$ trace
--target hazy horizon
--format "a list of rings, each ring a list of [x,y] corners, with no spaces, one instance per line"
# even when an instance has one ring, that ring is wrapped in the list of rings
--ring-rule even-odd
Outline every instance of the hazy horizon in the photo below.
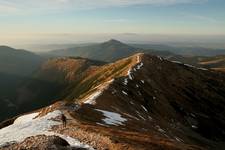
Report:
[[[113,38],[126,42],[155,43],[205,43],[212,47],[225,48],[225,21],[224,19],[225,13],[224,7],[225,1],[221,0],[141,0],[137,1],[127,0],[55,0],[42,0],[38,1],[32,0],[27,1],[13,0],[0,0],[0,15],[1,23],[0,34],[0,45],[18,46],[20,48],[25,45],[48,44],[82,43],[97,42],[101,42]]]
[[[12,47],[19,49],[26,49],[32,51],[44,51],[54,49],[57,49],[49,47],[45,48],[48,45],[68,45],[99,43],[107,41],[111,39],[115,39],[125,43],[134,44],[160,44],[174,46],[197,47],[201,47],[219,49],[225,49],[225,35],[210,36],[208,35],[174,35],[152,34],[144,34],[126,33],[121,34],[38,34],[30,35],[21,34],[19,39],[12,35],[8,37],[7,41],[3,42],[4,41],[0,36],[0,41],[2,41],[0,45],[4,45]]]

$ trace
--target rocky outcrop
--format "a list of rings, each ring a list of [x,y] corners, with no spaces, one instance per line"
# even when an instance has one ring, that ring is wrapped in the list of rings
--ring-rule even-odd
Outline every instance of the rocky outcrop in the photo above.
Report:
[[[34,136],[26,138],[23,142],[19,143],[9,143],[0,149],[1,150],[85,150],[84,148],[76,147],[71,147],[68,142],[61,138],[57,136],[51,136],[41,135],[37,135],[39,136]]]

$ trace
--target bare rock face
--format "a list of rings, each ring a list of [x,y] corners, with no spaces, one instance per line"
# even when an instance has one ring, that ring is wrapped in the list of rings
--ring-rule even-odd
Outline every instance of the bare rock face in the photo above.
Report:
[[[26,138],[23,142],[19,143],[12,144],[4,147],[2,148],[0,148],[2,150],[85,150],[85,149],[77,147],[71,147],[68,142],[61,138],[57,136],[53,136],[37,135],[39,136],[34,136]]]

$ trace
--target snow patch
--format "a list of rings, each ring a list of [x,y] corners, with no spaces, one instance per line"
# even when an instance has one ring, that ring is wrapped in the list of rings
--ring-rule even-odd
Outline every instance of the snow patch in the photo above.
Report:
[[[123,85],[127,85],[128,84],[128,80],[129,79],[125,78],[123,83],[125,84]]]
[[[207,71],[209,69],[203,68],[199,68],[189,64],[185,64],[183,65],[191,68],[194,68],[200,70]]]
[[[102,91],[97,91],[91,95],[85,100],[84,104],[89,104],[93,105],[96,104],[96,101],[94,100],[102,94]]]
[[[148,111],[142,104],[141,106],[147,113]]]
[[[142,68],[143,67],[143,63],[141,62],[142,63],[138,64],[136,69],[138,70]]]
[[[179,64],[184,64],[182,62],[178,61],[171,61],[171,62]]]
[[[183,64],[182,62],[178,61],[170,61],[174,63],[181,64],[188,67],[193,68],[200,70],[207,71],[209,69],[203,68],[199,67],[201,68],[188,64]]]
[[[158,124],[156,127],[159,132],[163,133],[167,132],[166,131],[162,129]]]
[[[134,105],[135,105],[134,102],[130,101],[131,104]]]
[[[136,112],[141,119],[146,120],[141,114],[140,112],[136,111]]]
[[[96,105],[94,104],[96,104],[96,100],[95,102],[96,98],[98,98],[101,94],[102,96],[102,94],[105,89],[107,89],[110,84],[111,83],[115,80],[113,79],[111,80],[106,82],[96,87],[97,90],[89,96],[84,100],[84,104]]]
[[[133,80],[131,68],[130,70],[129,68],[128,72],[128,76],[130,80]]]
[[[103,121],[107,124],[109,125],[113,125],[117,126],[119,125],[123,125],[124,122],[128,120],[127,119],[122,117],[120,114],[114,112],[104,111],[106,110],[94,109],[100,112],[102,112],[105,117],[105,118],[101,120]]]
[[[41,135],[43,134],[48,136],[51,135],[55,135],[60,137],[64,139],[72,146],[77,146],[87,148],[93,150],[91,149],[94,149],[87,145],[85,145],[81,143],[77,140],[73,138],[50,131],[52,126],[61,124],[62,123],[51,119],[53,119],[62,114],[62,112],[58,110],[51,112],[46,115],[42,117],[34,118],[40,113],[34,113],[22,116],[16,119],[13,124],[1,129],[0,132],[0,146],[2,146],[10,142],[21,142],[28,137],[33,136]]]
[[[183,142],[182,141],[180,138],[176,137],[175,136],[175,140],[179,142]]]
[[[122,91],[123,94],[128,95],[125,91]]]
[[[163,58],[159,56],[156,56],[161,60],[159,61],[163,61]]]
[[[17,125],[29,122],[33,120],[36,116],[38,116],[39,113],[31,113],[33,114],[28,114],[17,118],[14,122],[14,123],[12,124]]]

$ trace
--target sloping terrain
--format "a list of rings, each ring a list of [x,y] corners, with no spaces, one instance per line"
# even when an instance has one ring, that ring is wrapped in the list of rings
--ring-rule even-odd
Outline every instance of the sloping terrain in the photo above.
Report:
[[[225,56],[221,55],[223,56],[218,56],[206,58],[201,60],[199,63],[201,65],[205,67],[210,68],[216,70],[225,72]]]
[[[37,78],[54,83],[61,84],[59,89],[51,93],[57,98],[51,97],[52,102],[56,99],[60,101],[38,111],[38,117],[43,118],[51,112],[59,110],[63,112],[68,118],[67,128],[63,128],[58,123],[52,127],[53,131],[76,139],[97,149],[162,149],[169,149],[173,150],[186,149],[223,149],[225,138],[225,77],[223,73],[173,62],[171,62],[160,57],[139,53],[127,58],[122,59],[113,63],[106,64],[85,59],[77,58],[69,58],[53,59],[43,65],[41,70],[36,75]],[[26,85],[34,91],[39,91],[38,95],[50,93],[50,92],[44,92],[53,88],[51,86],[42,91],[42,87],[37,88],[33,82],[31,87],[30,83]],[[43,96],[40,100],[45,101],[49,100]],[[0,137],[2,132],[6,133],[0,130]]]
[[[159,51],[167,51],[177,55],[192,57],[202,56],[207,57],[212,57],[220,55],[225,55],[225,49],[221,49],[211,48],[195,46],[179,46],[179,43],[176,47],[175,45],[177,44],[166,45],[160,44],[128,44],[134,47],[145,49],[153,49]],[[175,46],[172,46],[173,45]]]
[[[224,72],[225,68],[225,56],[221,55],[212,57],[205,57],[201,56],[191,57],[186,57],[178,55],[174,55],[172,56],[173,55],[166,57],[165,58],[172,61],[176,61],[181,62],[185,64],[190,64],[194,66],[202,67],[206,68],[220,71]]]
[[[17,107],[16,102],[16,91],[22,82],[29,79],[31,75],[41,64],[44,60],[44,59],[39,56],[27,51],[14,49],[6,46],[0,46],[0,111],[1,115],[0,117],[0,121],[7,118],[7,117],[11,117],[17,114],[19,108]]]
[[[81,58],[74,58],[61,58],[51,59],[42,64],[40,68],[32,75],[32,78],[28,79],[21,83],[16,92],[15,101],[18,107],[22,108],[22,112],[30,111],[50,104],[65,97],[70,91],[70,85],[75,84],[76,80],[77,82],[84,76],[86,76],[87,71],[95,70],[95,66],[104,64],[103,62],[95,61],[90,60]]]

